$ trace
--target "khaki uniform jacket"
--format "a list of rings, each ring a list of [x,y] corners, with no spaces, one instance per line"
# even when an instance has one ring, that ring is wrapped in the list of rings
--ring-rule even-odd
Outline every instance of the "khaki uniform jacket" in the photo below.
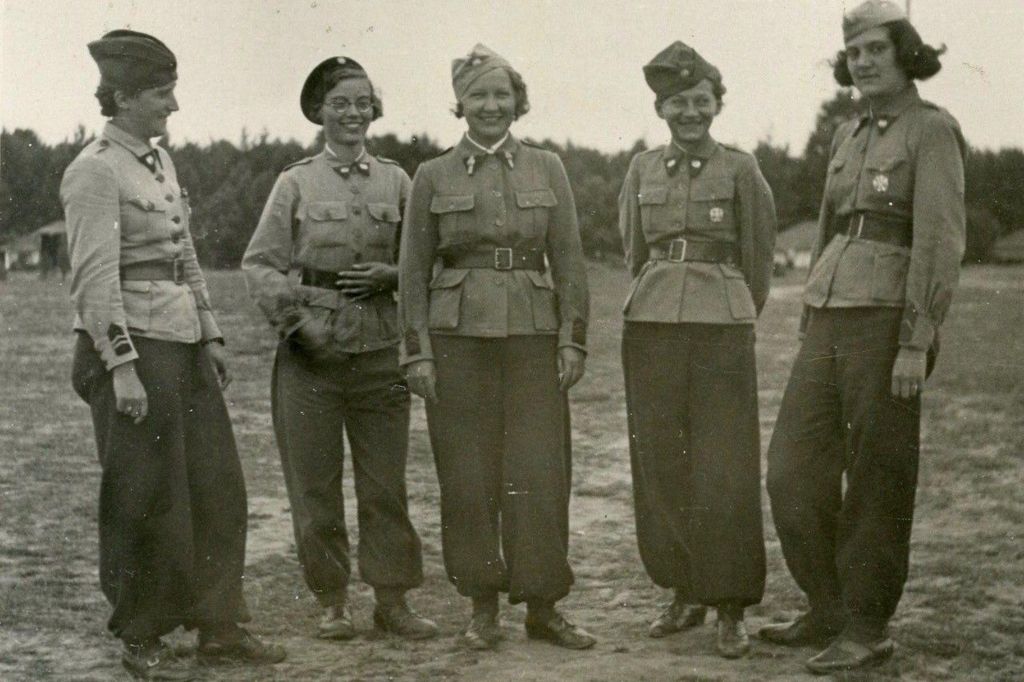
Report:
[[[921,350],[930,347],[950,305],[965,247],[964,164],[966,146],[957,121],[947,111],[920,99],[916,87],[910,86],[884,109],[841,125],[834,137],[812,261],[803,301],[809,307],[883,306],[904,308],[899,344]],[[850,237],[840,232],[859,211],[908,221],[912,226],[912,247]],[[800,327],[806,325],[806,313]]]
[[[619,197],[619,223],[627,266],[634,279],[623,308],[626,321],[672,323],[753,324],[766,301],[770,283],[776,227],[775,209],[772,193],[752,155],[709,139],[696,153],[687,154],[674,144],[639,153],[632,160]],[[689,243],[705,241],[734,243],[737,263],[677,262],[649,259],[651,245],[660,245],[667,249],[670,241],[685,238]]]
[[[128,334],[159,340],[192,343],[222,338],[214,317],[206,284],[197,260],[189,226],[190,211],[186,192],[178,185],[174,165],[167,151],[159,147],[151,147],[108,122],[99,138],[84,149],[66,170],[59,191],[64,208],[72,269],[71,294],[75,309],[74,329],[87,331],[108,370],[139,357]],[[184,270],[184,283],[176,284],[172,281],[121,281],[120,270],[125,265],[147,261],[169,261],[181,259]],[[155,155],[152,172],[141,158],[149,154]]]
[[[401,243],[399,317],[403,333],[401,363],[433,358],[429,333],[484,337],[543,334],[559,336],[559,347],[570,346],[585,351],[589,304],[587,281],[574,200],[563,165],[556,154],[510,136],[493,154],[486,154],[465,137],[454,149],[421,165],[415,176]],[[549,271],[435,267],[438,257],[492,250],[498,247],[543,250]]]
[[[301,268],[338,272],[361,262],[395,263],[402,211],[412,182],[398,163],[364,154],[359,161],[368,164],[368,175],[348,167],[326,148],[322,153],[286,167],[274,186],[241,263],[250,294],[283,339],[313,319],[324,321],[332,331],[332,347],[344,353],[362,353],[398,344],[395,300],[391,292],[354,302],[339,291],[301,285],[298,278]]]

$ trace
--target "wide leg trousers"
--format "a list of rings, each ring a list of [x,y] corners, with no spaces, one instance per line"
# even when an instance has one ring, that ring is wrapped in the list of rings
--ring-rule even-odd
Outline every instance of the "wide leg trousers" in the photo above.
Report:
[[[461,595],[473,597],[508,591],[510,603],[541,601],[553,603],[567,595],[574,579],[568,563],[568,513],[571,479],[567,399],[558,386],[556,337],[539,335],[490,338],[431,335],[437,374],[437,403],[427,403],[428,426],[440,484],[443,555],[448,576]]]
[[[642,561],[652,580],[661,587],[674,589],[690,604],[747,606],[762,601],[766,571],[760,493],[760,454],[754,331],[752,325],[676,324],[626,322],[622,346],[638,543]]]
[[[812,309],[808,327],[786,388],[768,454],[768,488],[775,524],[789,570],[808,598],[813,613],[834,623],[846,621],[865,634],[880,635],[898,605],[908,573],[909,547],[918,472],[920,398],[902,399],[891,395],[891,375],[897,351],[901,309],[866,307]]]
[[[102,472],[99,506],[100,584],[113,609],[108,625],[111,631],[125,642],[138,642],[166,634],[180,625],[204,627],[249,620],[242,592],[247,520],[246,490],[229,417],[209,355],[198,345],[132,337],[139,356],[134,365],[148,398],[149,414],[140,424],[117,412],[111,372],[106,370],[86,333],[78,334],[71,379],[75,390],[90,405]]]
[[[327,606],[344,601],[351,574],[350,547],[346,528],[342,480],[346,432],[351,450],[359,532],[358,564],[361,578],[376,589],[406,590],[422,584],[421,542],[408,515],[406,480],[410,397],[399,368],[396,347],[350,355],[314,360],[287,340],[279,344],[272,380],[272,416],[292,512],[297,551],[307,585],[321,604]]]

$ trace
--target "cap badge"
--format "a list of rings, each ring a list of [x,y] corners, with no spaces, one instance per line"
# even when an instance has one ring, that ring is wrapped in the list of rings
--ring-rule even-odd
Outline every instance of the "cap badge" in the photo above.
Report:
[[[343,65],[347,63],[347,59],[344,57],[339,56],[336,60],[338,64]]]
[[[680,72],[682,77],[689,77],[692,71],[688,68],[682,68]]]
[[[470,61],[470,65],[472,66],[476,66],[480,65],[483,61],[483,58],[478,56],[474,56]]]
[[[886,192],[889,187],[889,179],[887,175],[883,174],[878,174],[873,178],[872,185],[876,192]]]
[[[723,221],[725,213],[721,207],[714,207],[710,209],[709,216],[711,222],[715,223],[719,223]]]

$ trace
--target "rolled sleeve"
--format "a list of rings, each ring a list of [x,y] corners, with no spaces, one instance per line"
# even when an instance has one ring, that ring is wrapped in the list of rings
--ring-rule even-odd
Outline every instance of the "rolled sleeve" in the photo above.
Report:
[[[138,357],[128,332],[120,285],[120,208],[118,183],[112,168],[101,160],[90,157],[79,157],[66,172],[62,181],[60,193],[64,208],[72,269],[71,295],[77,314],[107,369],[132,361]]]
[[[550,154],[548,164],[549,182],[558,202],[554,209],[553,222],[549,224],[546,247],[556,293],[560,318],[558,347],[571,347],[587,352],[587,331],[589,312],[589,290],[576,209],[573,194],[562,162],[556,155]]]
[[[749,162],[744,164],[737,175],[738,226],[740,233],[743,270],[758,316],[766,303],[770,287],[773,263],[773,255],[776,233],[776,214],[772,192],[759,167],[755,158],[749,156]]]
[[[293,228],[299,194],[295,182],[283,174],[277,180],[265,205],[259,221],[243,257],[241,266],[249,293],[281,338],[289,337],[310,319],[308,312],[300,303],[287,274],[290,268],[293,246]]]
[[[404,216],[400,242],[398,315],[401,337],[399,346],[400,362],[403,366],[422,360],[432,360],[433,356],[428,328],[429,318],[429,282],[436,255],[438,240],[437,223],[429,208],[434,191],[428,167],[424,165],[418,169],[413,180],[410,194]]]
[[[935,112],[924,119],[918,133],[913,204],[913,240],[906,287],[906,299],[899,341],[902,346],[925,350],[932,345],[937,331],[949,309],[958,279],[966,241],[966,225],[964,195],[964,142],[957,123],[944,112]]]

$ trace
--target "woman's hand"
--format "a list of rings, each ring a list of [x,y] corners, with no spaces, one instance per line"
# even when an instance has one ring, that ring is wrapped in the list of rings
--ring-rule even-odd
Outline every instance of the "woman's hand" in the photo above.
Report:
[[[409,364],[406,368],[406,377],[409,388],[412,393],[432,402],[437,402],[436,385],[436,375],[435,364],[433,360],[421,360]]]
[[[578,382],[583,375],[585,370],[585,354],[577,348],[568,346],[559,348],[558,355],[559,385],[561,391],[565,392]]]
[[[144,388],[136,373],[134,361],[115,366],[112,371],[114,391],[117,411],[133,419],[135,424],[139,424],[148,414],[148,399]]]
[[[223,391],[231,383],[231,377],[228,371],[225,359],[225,353],[224,348],[219,342],[213,341],[204,345],[217,375],[220,387]]]
[[[379,262],[354,263],[350,270],[340,272],[336,283],[342,292],[351,300],[359,300],[394,289],[397,285],[398,273],[397,266]]]
[[[927,351],[903,347],[898,352],[892,371],[892,384],[891,391],[893,396],[905,399],[910,398],[922,392],[926,378],[927,358]]]

